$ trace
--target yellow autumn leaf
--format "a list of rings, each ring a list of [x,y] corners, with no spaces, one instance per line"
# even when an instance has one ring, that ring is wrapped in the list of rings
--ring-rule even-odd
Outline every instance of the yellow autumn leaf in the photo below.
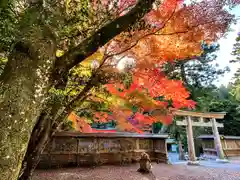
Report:
[[[59,57],[63,56],[64,55],[64,51],[59,49],[56,51],[56,56]]]

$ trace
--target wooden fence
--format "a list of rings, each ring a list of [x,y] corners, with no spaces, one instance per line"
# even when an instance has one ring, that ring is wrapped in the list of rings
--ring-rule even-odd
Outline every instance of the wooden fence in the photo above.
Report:
[[[226,158],[240,158],[240,137],[238,136],[220,136],[221,140],[222,147],[225,154]],[[204,135],[197,137],[202,140],[202,145],[205,157],[213,157],[213,158],[217,156],[217,153],[215,147],[214,140],[214,136],[208,135]]]
[[[52,140],[47,146],[41,156],[41,159],[39,163],[39,168],[44,168],[68,166],[70,165],[75,166],[111,164],[119,164],[130,163],[138,161],[140,156],[141,152],[147,152],[150,156],[152,160],[160,162],[167,163],[168,159],[167,156],[167,152],[166,141],[167,135],[138,134],[126,133],[93,133],[83,134],[76,132],[59,132],[54,136]]]

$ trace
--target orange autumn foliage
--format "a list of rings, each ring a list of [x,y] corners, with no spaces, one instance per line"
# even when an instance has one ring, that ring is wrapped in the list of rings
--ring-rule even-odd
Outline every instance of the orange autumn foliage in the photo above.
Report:
[[[160,65],[168,61],[194,58],[202,53],[201,45],[203,41],[210,43],[215,41],[224,35],[230,23],[233,19],[233,16],[229,12],[224,9],[224,4],[217,0],[210,0],[192,4],[194,5],[184,6],[177,1],[172,1],[171,9],[162,9],[162,5],[145,16],[145,23],[149,24],[152,26],[126,33],[125,31],[113,40],[114,47],[111,50],[112,53],[126,51],[124,55],[131,57],[137,60],[136,63],[136,67],[141,68],[152,68],[154,64]]]
[[[72,121],[73,125],[73,128],[77,130],[78,131],[85,133],[89,133],[92,132],[92,129],[87,120],[82,117],[77,116],[73,111],[68,117],[68,120]]]
[[[107,122],[107,118],[110,116],[105,112],[96,112],[94,115],[95,122],[98,122],[103,123]]]
[[[148,69],[143,72],[136,71],[133,75],[133,82],[129,88],[125,88],[123,84],[119,83],[109,84],[106,85],[107,90],[112,94],[124,100],[124,105],[122,106],[115,104],[111,106],[112,116],[120,121],[119,125],[121,126],[124,125],[124,129],[134,129],[136,132],[136,127],[139,131],[145,125],[150,125],[155,122],[161,122],[165,124],[171,124],[172,120],[172,114],[169,105],[168,101],[172,101],[172,107],[176,109],[185,108],[191,109],[195,107],[195,102],[191,100],[188,100],[189,96],[189,92],[185,89],[181,81],[171,80],[167,79],[158,69],[150,70]],[[131,110],[131,106],[136,106],[140,109],[133,116],[135,123],[134,125],[129,121],[129,117],[133,114]],[[142,112],[146,111],[150,112],[156,109],[162,109],[162,114],[157,116],[147,115]],[[155,97],[164,97],[163,101],[156,100]],[[129,103],[130,108],[126,107]],[[122,89],[119,91],[118,89]]]
[[[213,42],[219,38],[224,34],[233,18],[223,7],[224,5],[217,0],[205,1],[188,6],[185,6],[177,1],[163,1],[168,4],[168,8],[161,6],[147,14],[144,19],[146,23],[151,25],[150,27],[142,28],[128,32],[124,32],[114,39],[108,53],[116,54],[120,53],[122,57],[126,56],[135,60],[135,66],[132,70],[133,82],[127,90],[121,82],[112,84],[107,84],[106,86],[109,92],[124,100],[125,104],[129,104],[140,107],[142,112],[137,112],[134,117],[138,124],[150,124],[157,121],[160,121],[166,124],[170,124],[172,120],[172,115],[169,107],[167,101],[172,101],[172,105],[175,109],[186,108],[194,108],[195,103],[189,99],[189,94],[183,86],[182,81],[170,80],[160,71],[162,65],[168,61],[192,59],[195,57],[200,56],[203,51],[201,47],[203,41],[208,43]],[[128,130],[138,125],[132,125],[128,118],[132,113],[129,109],[123,106],[113,105],[111,108],[114,117],[118,119]],[[162,109],[163,114],[156,117],[141,114],[143,111],[150,111],[154,109]],[[152,98],[163,96],[165,101],[160,103]],[[153,68],[158,66],[158,70]],[[121,91],[118,90],[120,87]]]
[[[100,122],[105,122],[109,120],[117,120],[118,126],[121,130],[142,133],[141,128],[156,122],[161,122],[165,124],[170,124],[173,118],[171,107],[178,109],[185,108],[190,109],[194,108],[195,103],[189,99],[189,94],[183,85],[181,81],[171,80],[166,77],[161,71],[161,66],[168,61],[191,59],[198,56],[202,53],[201,45],[203,40],[208,43],[213,42],[222,36],[225,32],[233,18],[227,11],[223,9],[223,4],[217,0],[210,0],[197,3],[187,6],[183,6],[183,1],[175,0],[165,0],[158,8],[154,9],[144,17],[144,22],[142,26],[137,26],[122,33],[116,37],[109,43],[110,45],[107,49],[107,54],[111,56],[102,67],[103,71],[107,72],[117,71],[117,65],[123,56],[134,59],[135,66],[131,69],[131,73],[133,81],[129,88],[126,88],[121,81],[111,80],[105,85],[107,89],[111,94],[119,99],[119,103],[115,102],[108,108],[112,113],[111,117],[105,113],[95,113],[94,120]],[[150,112],[156,109],[161,109],[162,113],[157,115],[143,114],[146,111]],[[134,106],[138,107],[137,112],[133,113],[131,107]],[[154,98],[163,96],[163,100],[159,101]],[[124,0],[130,4],[136,1]],[[114,57],[122,56],[118,59]],[[168,104],[171,100],[171,105]]]

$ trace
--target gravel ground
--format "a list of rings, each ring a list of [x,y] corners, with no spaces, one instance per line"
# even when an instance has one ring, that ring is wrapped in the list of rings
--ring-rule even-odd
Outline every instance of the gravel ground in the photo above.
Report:
[[[65,169],[45,170],[37,170],[34,175],[33,180],[240,180],[240,171],[236,171],[228,169],[218,168],[213,168],[198,166],[176,165],[157,164],[153,164],[153,173],[144,175],[137,172],[138,166],[137,164],[126,166],[105,166],[93,168],[69,168]]]

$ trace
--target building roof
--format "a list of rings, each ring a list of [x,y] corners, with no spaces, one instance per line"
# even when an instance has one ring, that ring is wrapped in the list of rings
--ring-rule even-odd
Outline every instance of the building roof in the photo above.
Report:
[[[110,132],[103,133],[105,132],[91,133],[87,133],[73,132],[61,131],[63,132],[58,132],[53,136],[60,136],[67,137],[65,136],[74,137],[107,137],[105,138],[112,137],[131,137],[140,138],[157,139],[166,139],[168,138],[168,134],[144,134],[134,133],[120,132],[108,133]]]
[[[175,144],[176,142],[176,140],[171,138],[169,138],[165,141],[170,144]]]

